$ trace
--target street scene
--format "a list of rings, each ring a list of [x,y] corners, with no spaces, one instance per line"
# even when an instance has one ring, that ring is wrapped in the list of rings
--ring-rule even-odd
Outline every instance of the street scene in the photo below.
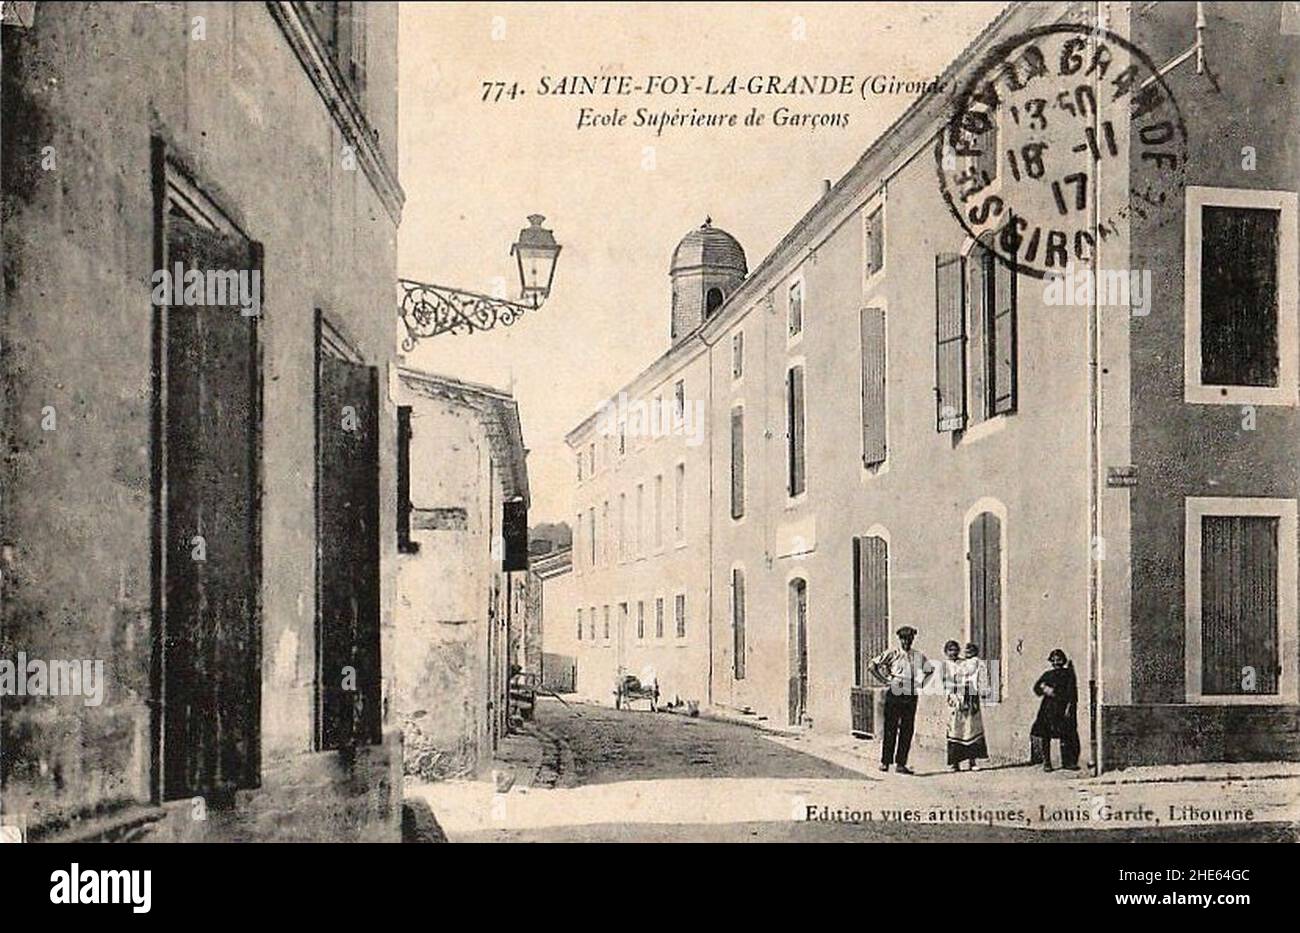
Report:
[[[336,2],[2,3],[0,199],[4,271],[0,347],[0,841],[19,843],[1297,842],[1300,824],[1300,92],[1300,7],[1295,3],[1041,3],[543,4]]]

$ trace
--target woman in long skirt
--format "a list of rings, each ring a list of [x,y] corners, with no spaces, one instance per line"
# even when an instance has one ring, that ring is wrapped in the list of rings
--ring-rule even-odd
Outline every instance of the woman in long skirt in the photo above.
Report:
[[[1045,771],[1051,771],[1051,739],[1060,740],[1062,767],[1067,770],[1078,770],[1081,749],[1077,726],[1077,683],[1073,667],[1064,652],[1058,648],[1049,653],[1050,669],[1040,676],[1033,689],[1041,699],[1039,712],[1031,728],[1031,763],[1042,762]]]
[[[970,770],[976,770],[977,759],[988,758],[980,701],[986,679],[983,675],[984,666],[978,655],[978,647],[968,643],[965,660],[958,660],[960,647],[956,641],[949,641],[945,646],[945,685],[950,711],[947,733],[947,759],[950,770],[958,772],[962,761],[970,761]]]

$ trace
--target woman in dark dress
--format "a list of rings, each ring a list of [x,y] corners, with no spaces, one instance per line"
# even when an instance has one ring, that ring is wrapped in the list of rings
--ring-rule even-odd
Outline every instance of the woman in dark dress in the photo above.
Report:
[[[1048,658],[1051,668],[1042,674],[1033,687],[1034,693],[1042,698],[1038,714],[1031,729],[1031,763],[1042,762],[1045,771],[1052,771],[1051,756],[1051,739],[1059,739],[1061,744],[1061,767],[1067,770],[1078,770],[1080,744],[1077,727],[1077,682],[1072,664],[1061,649],[1053,649]]]

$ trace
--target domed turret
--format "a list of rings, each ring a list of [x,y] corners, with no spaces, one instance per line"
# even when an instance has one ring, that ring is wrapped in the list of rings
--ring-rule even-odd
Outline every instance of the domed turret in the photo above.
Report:
[[[711,218],[706,218],[704,224],[688,233],[679,243],[673,253],[670,269],[672,284],[672,306],[671,336],[674,343],[691,332],[703,321],[712,316],[748,274],[745,253],[736,239],[722,229],[712,226]]]

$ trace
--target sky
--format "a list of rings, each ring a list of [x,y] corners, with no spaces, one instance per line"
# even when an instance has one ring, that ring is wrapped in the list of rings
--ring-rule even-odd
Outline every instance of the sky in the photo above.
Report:
[[[691,76],[696,89],[711,75],[717,87],[734,75],[744,84],[753,76],[885,76],[914,81],[935,77],[1005,5],[1001,2],[948,4],[827,3],[573,4],[436,3],[399,5],[399,176],[407,197],[398,239],[398,276],[464,289],[517,296],[518,276],[508,249],[531,213],[542,213],[562,247],[550,300],[508,328],[425,340],[406,360],[411,367],[512,390],[519,405],[530,475],[530,522],[561,521],[568,515],[575,469],[563,436],[669,348],[669,259],[679,239],[709,216],[743,244],[751,271],[822,194],[823,179],[838,180],[915,96],[885,93],[866,97],[647,95],[577,97],[539,94],[543,76],[553,84],[565,75],[626,76],[640,87],[652,76]],[[806,113],[848,113],[846,127],[729,127],[655,130],[631,125],[636,109],[747,113],[752,105],[769,114],[779,106]],[[624,112],[626,125],[578,129],[579,108]],[[517,83],[523,94],[484,102],[484,82]]]

